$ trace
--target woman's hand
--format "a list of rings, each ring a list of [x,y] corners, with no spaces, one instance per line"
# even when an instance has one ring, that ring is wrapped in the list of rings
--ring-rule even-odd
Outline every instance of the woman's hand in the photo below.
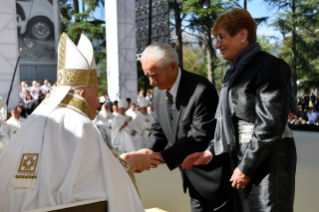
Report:
[[[231,176],[230,182],[232,182],[232,187],[239,189],[244,189],[246,185],[250,182],[251,178],[242,173],[238,168],[236,168],[233,173],[232,178]]]
[[[182,164],[182,168],[184,169],[188,169],[195,165],[204,165],[208,163],[213,157],[214,156],[210,153],[206,151],[202,152],[197,152],[190,155],[185,158]]]

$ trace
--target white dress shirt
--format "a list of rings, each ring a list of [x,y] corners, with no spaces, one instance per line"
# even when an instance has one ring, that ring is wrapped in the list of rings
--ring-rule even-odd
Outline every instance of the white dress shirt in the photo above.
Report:
[[[168,89],[169,93],[173,96],[172,97],[174,104],[177,96],[178,88],[180,83],[181,75],[182,74],[180,68],[178,68],[178,74],[176,79],[173,85],[169,91]]]

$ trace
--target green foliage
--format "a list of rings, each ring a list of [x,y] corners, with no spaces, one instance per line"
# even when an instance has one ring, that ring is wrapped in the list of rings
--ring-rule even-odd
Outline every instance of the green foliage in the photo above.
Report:
[[[294,29],[296,35],[295,40],[296,50],[295,54],[297,55],[296,60],[296,70],[299,82],[298,88],[303,88],[307,90],[313,86],[319,86],[319,81],[318,77],[319,71],[319,34],[318,30],[319,24],[318,1],[312,0],[283,0],[279,1],[273,0],[263,0],[271,6],[280,9],[278,17],[271,25],[278,29],[282,34],[284,36],[283,45],[278,56],[286,61],[290,65],[292,65],[292,38],[291,33]],[[295,2],[295,15],[292,11],[292,2]],[[295,26],[295,29],[292,27]]]
[[[62,31],[66,33],[71,40],[76,44],[78,43],[81,34],[85,34],[92,42],[95,54],[95,60],[97,65],[101,64],[100,69],[101,67],[102,71],[100,71],[99,78],[100,92],[107,90],[106,60],[106,53],[105,49],[106,45],[105,26],[105,21],[94,18],[93,12],[99,7],[104,7],[104,0],[81,0],[85,4],[81,7],[82,9],[84,5],[84,11],[76,13],[76,11],[79,9],[74,6],[81,4],[79,0],[60,0],[60,4],[62,19]]]
[[[195,73],[204,77],[207,78],[207,69],[206,65],[207,65],[205,53],[205,50],[196,45],[197,46],[194,46],[191,44],[187,45],[184,45],[183,52],[183,65],[185,70]]]
[[[262,36],[257,36],[257,41],[260,45],[263,51],[264,51],[270,54],[274,54],[275,47],[273,43],[272,45],[270,42],[270,40],[267,36],[263,35],[260,35]]]

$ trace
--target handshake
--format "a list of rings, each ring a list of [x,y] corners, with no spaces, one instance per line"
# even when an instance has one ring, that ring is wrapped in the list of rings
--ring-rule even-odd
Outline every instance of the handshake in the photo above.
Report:
[[[146,170],[150,170],[150,168],[157,168],[158,165],[162,163],[162,158],[160,153],[158,152],[153,152],[152,150],[144,148],[136,152],[125,153],[119,156],[131,167],[131,168],[133,172],[138,173],[140,173]]]

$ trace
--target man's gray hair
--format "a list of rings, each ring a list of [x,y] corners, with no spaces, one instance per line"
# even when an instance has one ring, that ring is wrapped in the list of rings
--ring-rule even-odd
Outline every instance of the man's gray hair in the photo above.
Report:
[[[156,59],[157,63],[156,66],[160,68],[167,69],[168,69],[171,63],[174,62],[178,65],[178,59],[177,54],[170,44],[166,43],[154,42],[145,49],[142,54],[141,59],[142,62],[151,58],[152,58]]]

